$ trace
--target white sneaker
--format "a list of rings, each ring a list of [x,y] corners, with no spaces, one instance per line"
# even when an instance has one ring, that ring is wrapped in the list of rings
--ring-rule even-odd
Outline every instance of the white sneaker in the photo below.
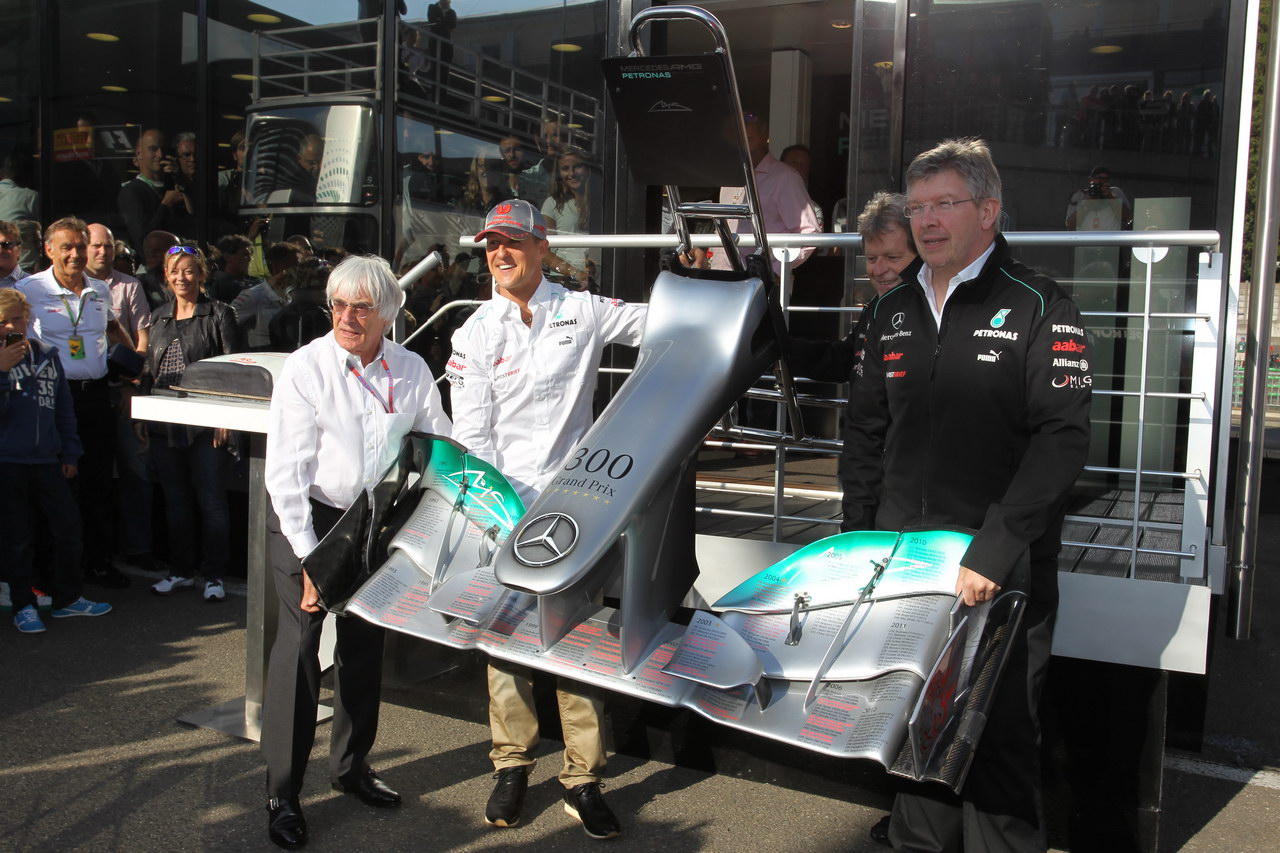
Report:
[[[162,595],[169,595],[179,589],[194,587],[194,579],[172,575],[152,585],[151,589],[155,594]]]
[[[221,579],[206,581],[204,588],[203,597],[206,602],[219,602],[225,599],[225,591]]]

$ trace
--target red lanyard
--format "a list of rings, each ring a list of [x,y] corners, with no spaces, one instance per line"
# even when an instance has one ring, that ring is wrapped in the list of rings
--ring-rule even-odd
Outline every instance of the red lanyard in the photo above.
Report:
[[[394,413],[394,400],[392,374],[384,357],[379,360],[387,376],[388,388],[387,402],[384,402],[380,394],[373,386],[353,365],[348,365],[350,371],[370,394],[375,398],[387,414]]]

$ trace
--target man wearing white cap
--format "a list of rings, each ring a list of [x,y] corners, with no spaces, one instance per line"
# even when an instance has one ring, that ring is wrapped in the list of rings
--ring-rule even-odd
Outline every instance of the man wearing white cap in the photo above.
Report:
[[[569,290],[546,279],[541,268],[549,248],[543,215],[525,199],[496,204],[476,240],[486,239],[486,259],[493,278],[493,298],[474,313],[455,334],[448,373],[452,387],[454,438],[503,473],[529,507],[591,425],[593,396],[602,350],[610,343],[639,344],[648,307]],[[539,733],[528,669],[500,661],[491,661],[488,672],[493,761],[497,783],[486,808],[486,823],[507,828],[518,822]],[[565,809],[592,838],[607,839],[620,833],[620,824],[601,796],[601,777],[606,765],[601,723],[602,705],[579,685],[560,679],[557,696],[565,743],[564,763],[558,778],[566,789]]]

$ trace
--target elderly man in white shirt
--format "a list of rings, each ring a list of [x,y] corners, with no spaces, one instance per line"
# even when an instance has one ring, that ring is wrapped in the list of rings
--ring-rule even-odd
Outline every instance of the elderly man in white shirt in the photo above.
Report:
[[[337,266],[329,277],[326,296],[332,309],[333,331],[298,350],[287,361],[272,396],[266,458],[266,484],[276,516],[268,520],[271,558],[279,601],[278,629],[271,655],[264,708],[261,745],[267,765],[270,841],[290,850],[305,845],[308,831],[298,801],[315,732],[320,673],[318,654],[323,614],[317,592],[301,563],[366,487],[376,481],[397,454],[402,438],[411,431],[448,435],[452,428],[430,371],[422,358],[386,338],[404,299],[388,264],[378,257],[352,257]],[[333,787],[376,807],[398,807],[401,797],[380,780],[366,761],[377,732],[384,630],[354,617],[339,617],[337,627],[330,775]]]
[[[610,343],[639,344],[648,307],[569,290],[546,279],[541,270],[549,249],[544,216],[527,201],[517,199],[494,206],[476,240],[485,239],[488,268],[493,276],[493,298],[473,314],[455,334],[448,368],[455,419],[454,438],[503,473],[528,507],[548,483],[591,425],[593,393],[603,348]],[[539,735],[529,670],[506,662],[490,661],[488,673],[493,762],[498,780],[486,807],[485,822],[500,828],[518,823]],[[566,747],[559,780],[565,789],[565,811],[580,822],[588,835],[600,839],[616,836],[621,827],[599,791],[606,762],[601,727],[602,704],[563,678],[556,690]]]

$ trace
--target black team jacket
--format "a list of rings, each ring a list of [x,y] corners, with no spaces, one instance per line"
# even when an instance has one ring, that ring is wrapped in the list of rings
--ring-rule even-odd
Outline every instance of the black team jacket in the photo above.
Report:
[[[1025,553],[1033,564],[1055,558],[1060,549],[1064,502],[1086,460],[1090,436],[1091,376],[1088,343],[1078,308],[1056,282],[1011,258],[1005,239],[997,234],[995,248],[977,277],[961,284],[945,305],[939,330],[917,277],[920,260],[903,272],[904,283],[872,302],[866,310],[866,340],[856,359],[843,431],[844,447],[841,475],[845,496],[845,529],[965,528],[976,534],[961,564],[1004,587]]]

